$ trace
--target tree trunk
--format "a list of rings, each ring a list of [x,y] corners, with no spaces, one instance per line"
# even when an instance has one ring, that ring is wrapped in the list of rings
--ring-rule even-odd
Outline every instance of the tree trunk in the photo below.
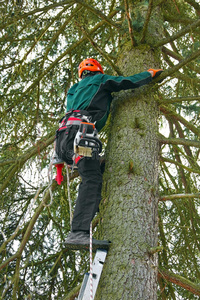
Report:
[[[112,242],[106,261],[95,300],[116,300],[129,299],[152,300],[157,299],[157,254],[149,254],[150,248],[157,246],[157,231],[158,175],[158,160],[159,148],[157,135],[158,131],[157,121],[158,113],[158,108],[155,100],[156,96],[150,87],[146,86],[133,91],[123,91],[115,95],[112,107],[111,116],[110,134],[106,154],[106,168],[104,176],[104,184],[102,196],[102,203],[100,208],[101,220],[99,231],[101,237],[108,239]],[[125,76],[144,71],[151,67],[159,68],[155,58],[155,53],[146,47],[130,49],[128,45],[119,59],[118,65]]]

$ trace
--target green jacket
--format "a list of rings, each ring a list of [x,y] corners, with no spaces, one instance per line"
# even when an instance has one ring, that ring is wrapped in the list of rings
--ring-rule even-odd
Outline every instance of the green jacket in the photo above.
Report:
[[[83,79],[79,82],[75,84],[68,90],[67,97],[67,112],[71,109],[78,110],[87,110],[92,117],[92,122],[96,122],[96,127],[99,132],[102,129],[106,122],[110,110],[110,106],[112,99],[111,92],[117,92],[121,90],[133,89],[149,83],[152,81],[152,75],[146,71],[141,73],[127,77],[119,76],[112,76],[104,74],[98,74],[93,76],[89,76]]]

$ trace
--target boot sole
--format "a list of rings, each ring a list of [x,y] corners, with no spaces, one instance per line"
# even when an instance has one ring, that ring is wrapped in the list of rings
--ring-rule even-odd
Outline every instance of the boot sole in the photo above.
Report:
[[[68,243],[64,244],[64,248],[66,249],[75,250],[82,250],[89,251],[90,249],[90,245],[88,244],[69,244],[71,243],[67,244]],[[108,250],[110,245],[110,242],[109,244],[99,245],[97,245],[93,244],[92,247],[92,251],[95,252],[96,252],[97,249],[101,249]]]

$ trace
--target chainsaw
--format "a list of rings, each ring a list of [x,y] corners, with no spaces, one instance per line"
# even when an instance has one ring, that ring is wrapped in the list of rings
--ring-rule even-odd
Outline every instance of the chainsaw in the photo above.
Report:
[[[75,137],[74,142],[74,151],[75,155],[77,155],[89,157],[93,157],[102,151],[102,144],[100,140],[99,140],[97,128],[96,130],[94,123],[84,122],[84,121],[80,123],[79,129]]]

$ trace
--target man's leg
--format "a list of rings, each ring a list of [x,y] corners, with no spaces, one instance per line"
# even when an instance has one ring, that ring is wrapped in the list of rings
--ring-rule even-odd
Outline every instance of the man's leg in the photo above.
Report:
[[[79,190],[72,222],[72,231],[88,231],[89,233],[90,224],[95,214],[98,210],[98,208],[101,198],[102,178],[102,174],[100,168],[100,163],[99,159],[96,159],[84,157],[77,164],[80,177],[81,175],[82,182],[80,183]]]
[[[68,236],[64,244],[67,248],[75,250],[83,248],[84,249],[88,249],[90,241],[89,228],[90,230],[90,224],[95,214],[98,210],[98,208],[101,198],[102,176],[100,167],[100,163],[98,159],[87,158],[85,157],[80,160],[77,165],[79,173],[82,179],[82,181],[79,187],[78,197],[76,203],[74,214],[72,222],[72,231]],[[100,240],[92,239],[93,246],[93,250],[100,248],[108,249],[109,245],[110,245],[109,241]]]

